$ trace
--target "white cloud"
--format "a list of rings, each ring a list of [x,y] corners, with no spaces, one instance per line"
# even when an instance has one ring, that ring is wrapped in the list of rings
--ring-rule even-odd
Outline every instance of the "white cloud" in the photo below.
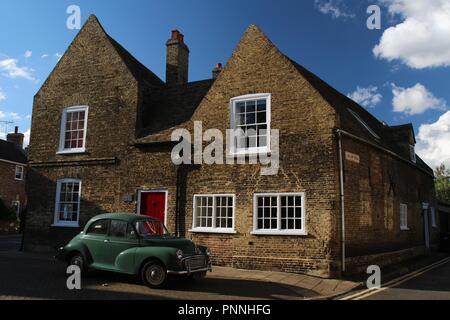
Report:
[[[326,15],[330,15],[333,19],[344,18],[342,19],[353,18],[355,17],[355,15],[348,12],[347,13],[347,9],[342,2],[342,0],[315,0],[315,7],[322,13]]]
[[[424,124],[420,126],[417,138],[416,152],[425,162],[433,168],[438,167],[441,163],[445,163],[446,167],[450,167],[450,111],[446,111],[435,123],[429,124]]]
[[[10,78],[22,78],[33,81],[37,80],[33,77],[33,75],[34,70],[31,69],[26,67],[19,67],[17,64],[17,59],[7,58],[6,59],[0,60],[0,70],[1,74]]]
[[[20,120],[21,118],[21,117],[18,113],[12,112],[5,112],[0,110],[0,119],[15,120]]]
[[[365,88],[364,88],[357,86],[357,89],[353,92],[347,95],[350,98],[361,105],[367,108],[372,108],[376,106],[377,104],[381,102],[382,96],[378,91],[378,87],[374,86],[369,86]]]
[[[40,57],[43,59],[47,58],[50,56],[48,54],[44,54]]]
[[[373,52],[376,57],[386,59],[390,61],[398,59],[407,65],[412,68],[421,69],[431,67],[450,66],[450,1],[446,0],[380,0],[381,3],[385,5],[393,16],[400,16],[403,21],[385,30],[378,44],[374,47]]]
[[[439,109],[443,110],[447,108],[447,104],[445,100],[435,97],[426,87],[419,83],[414,86],[409,88],[405,88],[399,87],[392,83],[393,103],[393,111],[410,115],[420,114],[430,109]]]
[[[28,146],[30,141],[30,137],[31,129],[29,128],[28,130],[24,132],[24,139],[23,146],[24,148]]]
[[[25,50],[24,56],[26,59],[30,58],[32,55],[32,51],[28,50],[26,52]]]
[[[7,97],[3,90],[0,88],[0,101],[5,100],[6,100]]]

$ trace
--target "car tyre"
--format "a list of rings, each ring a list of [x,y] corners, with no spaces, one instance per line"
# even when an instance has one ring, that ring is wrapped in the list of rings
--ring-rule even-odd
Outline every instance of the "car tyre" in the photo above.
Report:
[[[72,255],[68,261],[68,266],[74,265],[79,267],[81,272],[85,272],[87,271],[87,267],[85,261],[83,257],[80,253],[76,253]]]
[[[167,275],[166,268],[159,261],[152,260],[145,263],[141,271],[141,277],[144,284],[151,288],[156,289],[164,287],[167,281]]]

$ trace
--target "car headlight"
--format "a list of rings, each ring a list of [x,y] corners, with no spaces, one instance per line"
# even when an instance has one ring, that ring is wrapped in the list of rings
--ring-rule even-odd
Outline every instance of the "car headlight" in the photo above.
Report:
[[[179,248],[176,252],[176,255],[179,260],[181,260],[183,257],[183,251],[180,249]]]

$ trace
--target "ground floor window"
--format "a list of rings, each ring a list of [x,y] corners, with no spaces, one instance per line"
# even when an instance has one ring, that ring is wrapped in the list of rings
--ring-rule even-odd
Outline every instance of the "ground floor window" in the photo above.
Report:
[[[78,227],[79,223],[80,200],[81,190],[81,181],[77,179],[62,179],[57,181],[56,200],[55,206],[55,210],[54,225],[59,226],[74,226]]]
[[[400,204],[400,229],[403,230],[408,230],[408,221],[407,208],[407,204]]]
[[[218,194],[216,195],[195,195],[193,201],[194,201],[193,212],[193,226],[192,231],[197,232],[217,232],[219,233],[234,232],[234,195],[228,194]]]
[[[306,234],[305,225],[305,197],[304,193],[270,193],[266,194],[254,194],[253,234],[281,234],[302,235]]]

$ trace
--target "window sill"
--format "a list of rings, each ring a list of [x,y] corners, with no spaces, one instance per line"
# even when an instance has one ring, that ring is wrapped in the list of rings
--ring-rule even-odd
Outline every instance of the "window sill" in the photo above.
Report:
[[[406,227],[407,228],[404,227],[399,229],[402,231],[409,231],[410,229]]]
[[[291,236],[307,236],[308,234],[307,232],[303,231],[282,231],[274,230],[276,231],[262,230],[256,230],[258,231],[253,231],[252,230],[251,235],[270,235]]]
[[[21,179],[15,178],[15,181],[23,181],[25,179]]]
[[[192,229],[188,230],[189,232],[196,233],[203,233],[220,234],[236,234],[238,233],[234,230],[218,229],[203,229],[197,228],[199,229]]]
[[[77,154],[81,154],[86,153],[86,150],[84,149],[75,149],[71,150],[61,150],[56,153],[58,155],[64,155]]]
[[[78,228],[80,227],[78,223],[76,224],[69,224],[59,223],[55,223],[49,226],[52,226],[50,227],[66,228]]]

